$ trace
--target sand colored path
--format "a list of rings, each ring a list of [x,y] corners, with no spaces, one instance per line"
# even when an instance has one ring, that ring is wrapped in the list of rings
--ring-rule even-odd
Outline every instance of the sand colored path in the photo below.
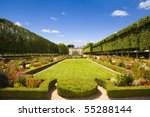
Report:
[[[99,86],[98,89],[98,90],[97,94],[94,95],[86,98],[82,98],[68,99],[64,98],[58,95],[56,88],[52,93],[51,98],[51,100],[109,100],[109,97],[108,97],[105,89]]]
[[[52,91],[51,98],[49,99],[54,100],[150,100],[150,97],[137,97],[123,98],[112,98],[110,99],[107,95],[107,93],[105,89],[99,86],[98,85],[98,90],[97,94],[94,95],[86,98],[80,98],[70,99],[64,98],[58,95],[56,88],[53,92]]]

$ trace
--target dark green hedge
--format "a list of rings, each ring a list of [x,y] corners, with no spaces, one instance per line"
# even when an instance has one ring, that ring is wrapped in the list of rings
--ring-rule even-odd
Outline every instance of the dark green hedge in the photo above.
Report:
[[[34,69],[29,70],[24,73],[29,74],[34,74],[39,72],[57,63],[65,59],[67,58],[62,59],[57,61],[55,61],[54,62],[41,66]]]
[[[43,53],[58,53],[59,50],[58,45],[30,31],[22,27],[16,25],[12,22],[9,21],[5,19],[1,19],[0,17],[0,54],[4,55],[5,54],[21,54],[32,53],[36,54]]]
[[[98,84],[99,85],[106,89],[107,91],[107,95],[111,98],[120,98],[135,97],[145,97],[150,96],[150,87],[148,86],[130,86],[122,87],[118,87],[114,85],[108,80],[103,80],[99,78],[97,78],[95,79]]]
[[[41,84],[39,88],[27,88],[23,87],[19,88],[6,88],[0,89],[0,99],[25,99],[25,100],[29,99],[40,100],[44,99],[48,99],[50,98],[48,93],[54,86],[57,81],[56,79],[52,79],[50,80],[46,80]]]
[[[108,63],[99,61],[94,61],[106,67],[118,72],[123,73],[127,70],[124,68],[119,67]]]
[[[66,98],[78,98],[87,97],[92,95],[96,93],[97,91],[97,85],[95,81],[91,81],[90,79],[90,81],[82,79],[77,79],[79,80],[70,79],[72,80],[61,80],[61,83],[59,80],[57,83],[57,90],[59,95]]]
[[[55,84],[57,81],[56,79],[50,79],[49,81],[49,79],[44,81],[40,84],[39,88],[27,88],[23,87],[17,88],[1,88],[0,91],[0,99],[49,99],[51,94],[51,90],[53,90],[53,86],[54,88]],[[59,60],[46,65],[44,65],[35,69],[27,71],[26,73],[29,74],[34,74],[47,68],[65,59],[67,58],[65,58],[60,60]]]
[[[149,40],[150,32],[150,16],[147,16],[128,26],[114,34],[113,34],[98,42],[94,44],[93,45],[91,51],[88,46],[84,46],[86,47],[84,49],[83,47],[84,53],[89,54],[111,54],[122,53],[122,54],[127,52],[124,51],[127,51],[129,55],[129,53],[134,53],[135,49],[136,50],[143,53],[145,49],[146,50],[150,50],[149,45],[150,47],[150,38]]]

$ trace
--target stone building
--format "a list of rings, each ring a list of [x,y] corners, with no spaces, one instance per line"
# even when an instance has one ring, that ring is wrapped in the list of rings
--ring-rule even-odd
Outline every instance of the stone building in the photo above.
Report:
[[[69,55],[82,55],[83,53],[83,49],[81,48],[69,48]]]

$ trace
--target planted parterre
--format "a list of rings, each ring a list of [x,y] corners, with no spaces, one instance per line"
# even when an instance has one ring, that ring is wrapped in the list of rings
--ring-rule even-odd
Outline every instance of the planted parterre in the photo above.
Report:
[[[45,79],[44,77],[38,78],[35,76],[34,75],[34,74],[39,72],[61,61],[65,59],[65,57],[58,57],[57,60],[55,60],[46,64],[40,66],[35,68],[31,69],[28,70],[22,67],[18,64],[13,64],[19,62],[17,61],[11,61],[6,64],[2,61],[0,63],[0,99],[49,99],[50,95],[48,95],[50,90],[52,90],[52,89],[57,81],[55,81],[57,80],[52,78],[50,79]]]
[[[150,56],[150,38],[149,40],[150,34],[150,16],[147,16],[143,18],[139,20],[139,21],[132,24],[114,34],[113,34],[106,38],[92,45],[93,44],[88,44],[83,48],[85,54],[92,54],[109,55],[125,55],[129,56],[131,55],[134,57],[138,57],[136,58],[143,56],[147,58]]]
[[[137,97],[146,96],[150,96],[150,60],[148,59],[136,59],[127,57],[111,56],[90,56],[89,58],[94,61],[98,63],[116,71],[120,73],[113,78],[110,78],[109,81],[104,80],[100,79],[97,79],[98,83],[107,89],[107,92],[110,97],[134,97],[139,96]]]
[[[95,94],[97,91],[97,84],[95,80],[95,78],[100,78],[104,80],[106,80],[110,78],[115,76],[115,74],[114,72],[107,69],[94,63],[93,62],[86,59],[66,59],[60,63],[53,66],[54,67],[49,68],[46,70],[35,75],[38,78],[52,79],[57,79],[57,90],[59,95],[64,97],[67,98],[73,98],[86,97]]]

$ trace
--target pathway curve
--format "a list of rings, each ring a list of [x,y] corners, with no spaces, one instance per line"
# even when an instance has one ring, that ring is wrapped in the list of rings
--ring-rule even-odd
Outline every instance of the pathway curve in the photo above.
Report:
[[[136,97],[122,98],[112,98],[110,99],[107,95],[107,93],[105,89],[99,86],[98,85],[98,90],[97,94],[94,95],[89,97],[83,98],[76,98],[72,99],[64,98],[58,95],[57,90],[57,89],[54,90],[51,95],[51,100],[150,100],[150,97]]]
[[[98,85],[98,90],[97,94],[94,95],[89,97],[83,98],[76,98],[72,99],[64,98],[58,95],[57,90],[57,89],[54,90],[51,95],[51,100],[109,100],[109,96],[108,98],[107,93],[105,89],[99,86]]]

